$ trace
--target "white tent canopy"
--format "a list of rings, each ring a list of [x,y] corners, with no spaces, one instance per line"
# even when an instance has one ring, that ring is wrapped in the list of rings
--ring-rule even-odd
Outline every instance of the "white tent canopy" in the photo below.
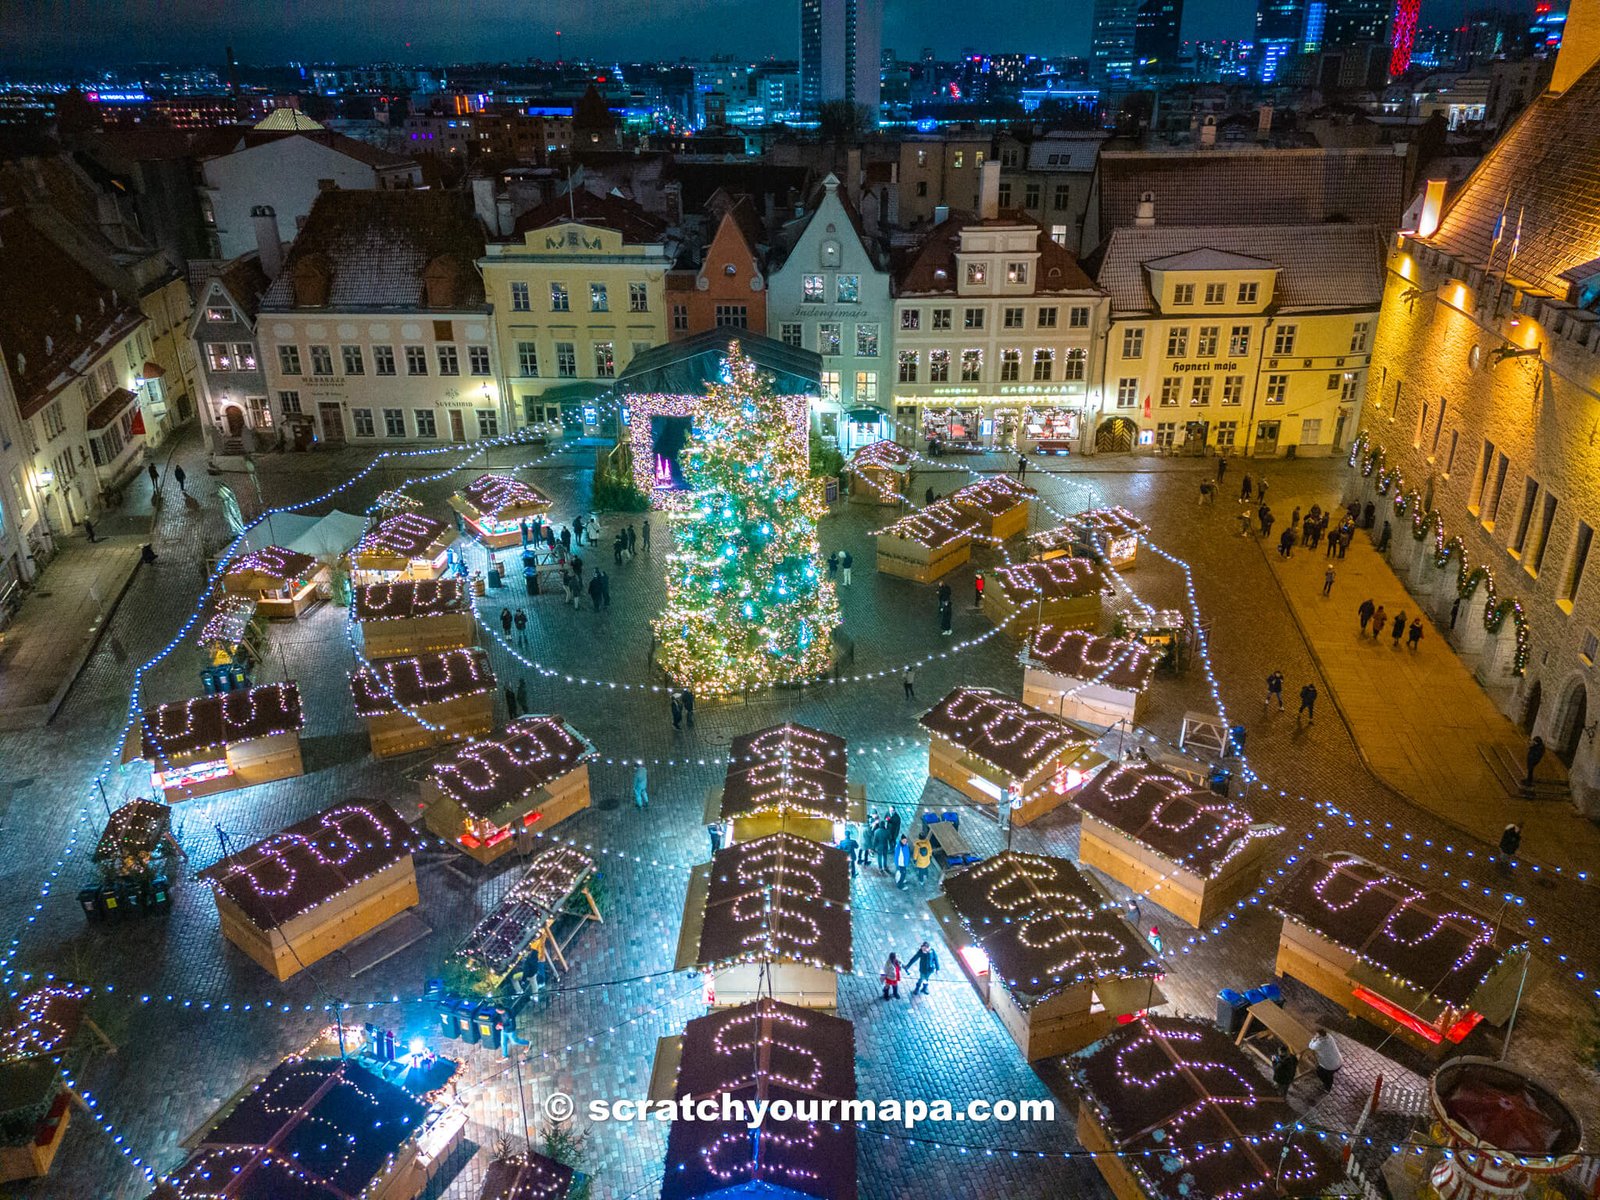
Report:
[[[330,560],[349,550],[366,531],[366,517],[335,510],[320,518],[300,513],[277,513],[253,526],[244,536],[234,556],[239,557],[270,545],[274,545],[326,561]]]

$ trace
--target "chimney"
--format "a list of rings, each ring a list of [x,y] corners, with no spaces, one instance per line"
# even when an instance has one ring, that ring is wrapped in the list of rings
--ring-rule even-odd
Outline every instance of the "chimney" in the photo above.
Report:
[[[1432,236],[1439,228],[1443,201],[1447,188],[1447,181],[1443,179],[1430,179],[1426,181],[1422,208],[1419,217],[1416,231],[1419,237],[1426,238]]]
[[[500,233],[495,200],[495,180],[490,177],[474,177],[471,182],[474,212],[490,236],[494,236]]]
[[[425,298],[427,307],[437,309],[450,309],[457,303],[458,289],[461,274],[459,262],[450,256],[441,255],[428,264],[423,275]]]
[[[1265,136],[1271,134],[1274,116],[1274,107],[1270,104],[1261,105],[1258,114],[1258,134]]]
[[[283,254],[275,210],[269,205],[252,206],[251,215],[261,267],[268,279],[276,279],[283,269]]]
[[[514,228],[513,203],[512,198],[508,195],[497,197],[494,202],[494,214],[490,225],[491,231],[500,236],[506,236],[512,233]]]
[[[1146,228],[1155,226],[1155,196],[1153,192],[1147,191],[1142,194],[1137,206],[1134,224],[1138,227]]]
[[[1548,90],[1551,95],[1563,93],[1600,59],[1600,0],[1571,0],[1561,37],[1561,42]]]
[[[1217,129],[1215,117],[1207,115],[1200,127],[1200,136],[1199,143],[1201,148],[1206,149],[1214,148],[1216,144]]]
[[[949,205],[935,205],[933,217],[935,225],[944,223],[949,218],[950,212]]]
[[[847,155],[845,185],[847,195],[853,205],[859,206],[861,199],[862,169],[862,153],[859,147],[848,149]]]
[[[999,190],[1001,166],[999,160],[990,158],[982,164],[980,181],[979,202],[980,218],[987,220],[999,217]]]

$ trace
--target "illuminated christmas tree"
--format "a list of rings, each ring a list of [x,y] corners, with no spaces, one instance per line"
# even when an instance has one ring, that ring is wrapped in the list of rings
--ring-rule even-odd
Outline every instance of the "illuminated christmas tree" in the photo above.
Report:
[[[721,383],[711,384],[695,413],[693,438],[683,453],[684,478],[691,490],[688,506],[677,516],[678,550],[669,560],[666,609],[654,625],[661,645],[660,662],[672,679],[702,695],[728,694],[819,677],[832,667],[832,633],[840,622],[837,595],[821,569],[817,524],[825,509],[819,484],[808,475],[807,398],[776,396],[770,381],[732,344]]]

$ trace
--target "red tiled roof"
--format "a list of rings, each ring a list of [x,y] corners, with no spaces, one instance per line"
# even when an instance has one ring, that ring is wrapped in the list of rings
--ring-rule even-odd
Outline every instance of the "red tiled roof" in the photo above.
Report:
[[[568,194],[558,196],[518,217],[512,230],[518,238],[527,232],[576,220],[580,223],[608,228],[621,233],[626,243],[645,244],[659,241],[665,232],[665,223],[631,201],[612,195],[597,195],[579,187]]]

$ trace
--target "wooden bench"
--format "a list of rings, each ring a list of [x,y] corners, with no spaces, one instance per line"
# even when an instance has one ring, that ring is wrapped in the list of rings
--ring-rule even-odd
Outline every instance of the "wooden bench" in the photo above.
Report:
[[[927,825],[929,838],[936,849],[944,855],[947,865],[953,866],[966,864],[977,861],[979,857],[971,848],[964,836],[953,822],[942,820]]]

